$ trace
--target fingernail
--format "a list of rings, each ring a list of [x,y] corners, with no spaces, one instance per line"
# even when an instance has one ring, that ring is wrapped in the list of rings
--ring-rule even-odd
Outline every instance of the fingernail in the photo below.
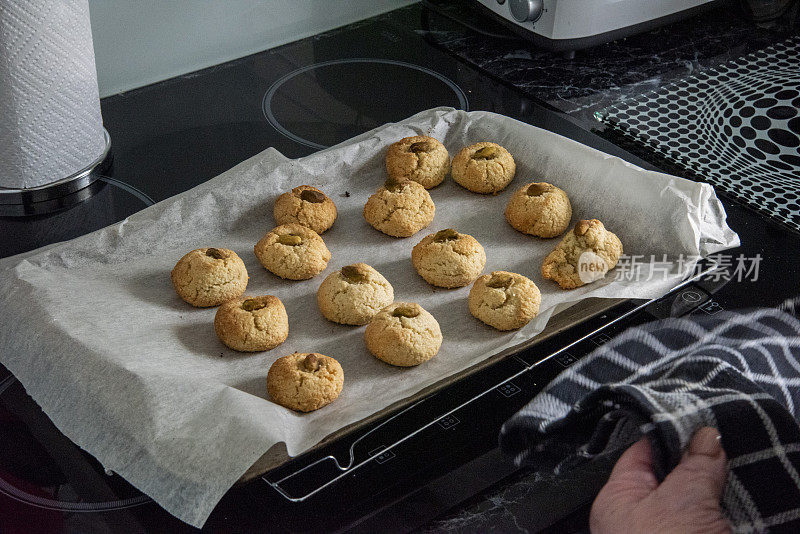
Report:
[[[689,454],[696,455],[702,455],[715,457],[722,453],[721,436],[717,429],[710,427],[703,427],[696,432],[691,441],[688,448]]]

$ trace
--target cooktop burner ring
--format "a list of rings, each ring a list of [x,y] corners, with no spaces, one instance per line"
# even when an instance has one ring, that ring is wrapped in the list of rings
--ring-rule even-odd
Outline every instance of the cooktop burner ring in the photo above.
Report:
[[[146,208],[156,203],[151,197],[139,189],[125,182],[109,176],[99,176],[97,179],[103,182],[119,188],[131,194],[144,203]]]
[[[105,175],[98,175],[96,180],[87,187],[68,196],[40,203],[50,208],[45,213],[29,209],[24,216],[16,215],[8,215],[0,208],[0,225],[5,231],[0,233],[0,248],[4,257],[31,251],[37,248],[57,242],[66,241],[117,222],[156,203],[151,197],[130,183]]]
[[[1,381],[0,382],[0,395],[2,395],[16,380],[16,378],[12,375]]]
[[[405,67],[431,76],[446,85],[455,95],[459,103],[459,109],[469,112],[469,103],[466,93],[454,82],[449,78],[434,70],[419,65],[397,60],[373,58],[346,58],[314,63],[288,73],[277,80],[269,87],[262,100],[262,112],[267,121],[280,133],[290,139],[302,145],[319,150],[327,148],[332,145],[322,144],[299,136],[283,126],[276,116],[272,108],[272,100],[276,93],[284,84],[297,76],[319,68],[341,65],[366,63]]]
[[[63,512],[100,513],[125,509],[143,505],[152,502],[151,498],[144,494],[123,500],[100,502],[70,502],[58,501],[30,494],[14,486],[0,478],[0,493],[14,500],[33,507],[49,510]]]
[[[0,477],[0,493],[14,500],[33,507],[49,510],[67,512],[95,513],[112,511],[130,508],[150,503],[152,500],[149,496],[142,494],[133,497],[113,501],[95,502],[73,502],[59,501],[31,494],[17,487]],[[12,375],[0,382],[0,397],[16,382],[16,378]]]

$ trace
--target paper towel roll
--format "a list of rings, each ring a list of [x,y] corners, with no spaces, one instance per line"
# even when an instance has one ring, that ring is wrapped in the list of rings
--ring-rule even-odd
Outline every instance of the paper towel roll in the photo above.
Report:
[[[0,188],[33,188],[60,180],[86,167],[99,158],[105,148],[89,12],[88,0],[0,0]]]

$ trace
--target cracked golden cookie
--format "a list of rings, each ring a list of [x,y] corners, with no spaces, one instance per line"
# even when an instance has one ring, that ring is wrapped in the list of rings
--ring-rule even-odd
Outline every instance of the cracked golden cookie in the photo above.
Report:
[[[360,325],[367,324],[376,313],[393,302],[394,298],[394,292],[390,283],[375,269],[365,263],[357,263],[346,267],[327,276],[320,286],[317,292],[317,303],[323,315],[328,319],[337,323],[351,325]]]
[[[296,223],[312,229],[319,234],[323,233],[333,225],[337,215],[337,210],[333,201],[317,188],[307,185],[301,185],[279,196],[275,203],[273,212],[277,225]]]
[[[549,255],[544,260],[541,271],[544,278],[554,280],[562,289],[573,289],[604,277],[607,272],[615,267],[623,251],[622,243],[616,235],[606,229],[600,220],[595,219],[578,221],[573,230],[569,232]]]
[[[317,353],[295,353],[280,358],[273,363],[267,374],[267,390],[273,401],[285,407],[296,411],[307,412],[316,410],[333,402],[342,391],[344,379],[343,369],[336,359]]]
[[[386,169],[389,176],[398,180],[408,179],[417,182],[427,189],[431,189],[442,182],[450,170],[450,162],[449,153],[442,143],[435,139],[427,136],[415,136],[405,138],[390,145],[386,157]]]
[[[390,177],[382,187],[369,198],[363,210],[363,214],[367,222],[378,230],[388,235],[396,237],[409,237],[428,225],[433,221],[435,213],[435,207],[432,199],[426,189],[417,182],[409,180],[398,180]]]
[[[509,201],[505,213],[506,219],[513,228],[524,233],[544,238],[551,238],[562,234],[568,228],[572,215],[572,210],[570,202],[565,192],[561,189],[545,182],[534,182],[528,184],[516,191]]]
[[[243,297],[227,301],[220,306],[216,313],[214,320],[214,328],[218,337],[225,345],[234,350],[244,352],[253,352],[270,350],[284,342],[288,335],[288,317],[284,306],[280,299],[271,295],[254,297]]]
[[[473,316],[485,323],[499,330],[512,330],[520,328],[528,323],[538,314],[541,301],[541,293],[537,286],[528,278],[520,274],[503,271],[494,271],[490,274],[481,276],[476,280],[471,289],[468,299],[469,309]]]
[[[377,358],[392,365],[405,367],[418,365],[432,358],[437,354],[443,340],[439,324],[433,316],[416,303],[397,302],[388,306],[376,314],[368,324],[365,333],[365,339],[368,350]]]
[[[454,157],[452,164],[452,177],[460,185],[473,192],[485,194],[494,194],[504,189],[514,179],[516,168],[514,160],[510,153],[500,145],[489,142],[480,142],[464,148]]]
[[[299,280],[309,279],[323,271],[332,256],[321,237],[313,230],[297,223],[291,223],[276,227],[265,235],[254,247],[254,251],[261,264],[269,271],[284,279]]]
[[[484,269],[486,258],[484,249],[475,238],[467,234],[462,234],[452,229],[446,229],[424,237],[412,250],[412,263],[419,274],[429,283],[436,286],[447,288],[463,287],[473,282]]]
[[[208,307],[220,305],[227,300],[238,297],[244,293],[248,280],[248,276],[245,265],[239,256],[231,250],[218,248],[199,248],[191,251],[182,257],[171,271],[171,279],[176,293],[186,302],[197,307]]]

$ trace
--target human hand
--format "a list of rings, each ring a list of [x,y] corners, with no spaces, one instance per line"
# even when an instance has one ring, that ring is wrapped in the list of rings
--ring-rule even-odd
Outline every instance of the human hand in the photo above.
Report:
[[[648,439],[644,438],[630,447],[618,460],[607,482],[594,501],[590,515],[590,529],[593,534],[609,534],[623,532],[633,534],[644,533],[719,534],[731,532],[730,524],[721,512],[720,499],[728,472],[726,455],[721,446],[719,433],[715,428],[703,427],[695,433],[681,461],[660,485],[653,472],[651,448]]]

